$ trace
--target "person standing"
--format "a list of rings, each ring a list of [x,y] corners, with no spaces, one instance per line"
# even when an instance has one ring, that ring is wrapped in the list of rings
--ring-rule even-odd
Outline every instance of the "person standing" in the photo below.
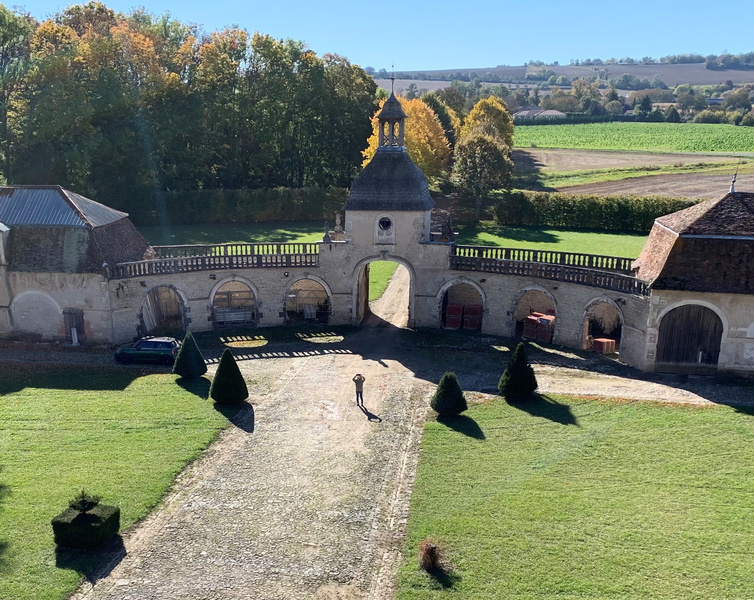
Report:
[[[363,389],[365,378],[362,374],[358,373],[351,379],[355,383],[356,393],[356,402],[357,406],[363,407]]]

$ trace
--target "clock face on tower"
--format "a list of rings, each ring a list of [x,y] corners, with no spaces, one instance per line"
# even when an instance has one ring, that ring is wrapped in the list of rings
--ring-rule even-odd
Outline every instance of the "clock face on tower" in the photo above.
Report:
[[[379,221],[379,228],[383,231],[389,231],[392,226],[392,222],[390,218],[386,217],[382,217]]]

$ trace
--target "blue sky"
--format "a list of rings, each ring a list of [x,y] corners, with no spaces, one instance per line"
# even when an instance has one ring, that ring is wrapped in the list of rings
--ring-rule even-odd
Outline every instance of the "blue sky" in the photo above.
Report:
[[[210,31],[232,24],[280,38],[303,40],[319,55],[329,52],[340,54],[361,65],[389,69],[393,62],[397,70],[486,67],[502,64],[517,65],[530,60],[557,61],[566,65],[571,59],[658,56],[694,52],[704,54],[752,52],[754,45],[750,33],[751,9],[747,4],[721,5],[701,1],[673,2],[641,0],[621,3],[578,0],[570,1],[509,2],[489,0],[468,2],[389,0],[373,3],[337,0],[322,3],[296,0],[248,1],[214,0],[199,2],[175,0],[153,0],[149,2],[110,0],[104,3],[118,11],[128,12],[136,6],[145,5],[150,12],[161,14],[166,11],[181,21],[195,23]],[[39,20],[64,9],[71,2],[55,0],[15,0]]]

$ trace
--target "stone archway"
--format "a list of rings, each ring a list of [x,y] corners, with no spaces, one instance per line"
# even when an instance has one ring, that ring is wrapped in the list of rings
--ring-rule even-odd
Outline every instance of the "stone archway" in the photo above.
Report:
[[[554,298],[545,289],[532,287],[523,289],[514,307],[514,335],[545,342],[551,342],[554,334],[556,323],[556,306]]]
[[[483,290],[474,282],[463,279],[456,279],[445,284],[438,294],[440,320],[444,328],[455,329],[480,330],[482,326],[482,321],[485,305],[485,296]]]
[[[686,304],[668,309],[661,317],[659,328],[656,356],[655,371],[696,374],[712,374],[716,372],[724,329],[723,321],[714,310],[701,304]]]
[[[588,304],[584,312],[582,335],[582,349],[592,349],[608,353],[614,345],[614,351],[619,353],[624,318],[621,310],[613,301],[607,298],[597,298]],[[596,344],[594,340],[600,340]],[[603,341],[610,340],[610,342]]]
[[[144,299],[141,309],[140,318],[139,335],[174,335],[185,331],[185,301],[177,289],[169,285],[160,285],[149,290]]]
[[[308,276],[293,279],[285,291],[285,318],[287,323],[292,323],[306,321],[328,324],[331,312],[331,291],[321,279]]]
[[[383,324],[387,322],[398,327],[412,327],[414,322],[415,271],[412,265],[403,258],[391,255],[385,252],[362,259],[355,267],[352,273],[353,281],[352,304],[353,324]],[[370,264],[380,261],[397,264],[384,295],[377,302],[370,303]],[[372,314],[374,308],[377,314]]]
[[[257,322],[257,305],[256,294],[249,283],[236,278],[223,281],[214,288],[211,298],[213,324],[217,328],[240,326],[254,326]]]
[[[65,338],[63,311],[59,304],[48,294],[37,291],[24,291],[14,297],[10,304],[11,325],[14,332],[38,339]]]

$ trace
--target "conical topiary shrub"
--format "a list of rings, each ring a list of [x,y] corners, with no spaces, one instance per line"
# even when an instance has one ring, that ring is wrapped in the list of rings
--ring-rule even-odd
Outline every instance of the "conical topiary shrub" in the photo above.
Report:
[[[248,397],[248,390],[245,382],[232,354],[229,349],[225,349],[223,353],[216,373],[210,388],[210,397],[219,404],[235,404],[240,403]]]
[[[451,372],[446,372],[442,377],[439,383],[430,405],[441,416],[456,416],[468,408],[466,400],[455,373]]]
[[[514,400],[528,398],[534,393],[538,386],[534,372],[526,357],[525,345],[522,341],[517,346],[507,368],[506,368],[499,381],[498,386],[500,393],[508,399]]]
[[[200,377],[207,372],[207,369],[204,358],[191,332],[187,332],[175,361],[172,372],[186,379],[195,379]]]

